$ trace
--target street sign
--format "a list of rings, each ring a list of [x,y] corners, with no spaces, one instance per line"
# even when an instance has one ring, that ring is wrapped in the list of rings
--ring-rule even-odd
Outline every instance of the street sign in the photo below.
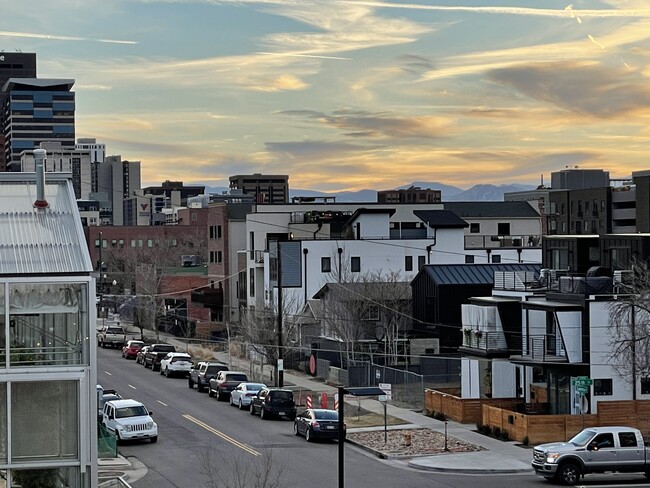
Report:
[[[581,395],[584,395],[589,392],[589,387],[587,386],[576,386],[576,392]]]
[[[282,371],[284,370],[283,363],[283,359],[278,359],[277,361],[277,365],[278,371]]]
[[[379,401],[388,401],[392,399],[392,385],[389,383],[379,383],[378,385],[380,389],[384,391],[385,395],[381,395],[378,397]]]
[[[572,384],[577,388],[587,388],[593,385],[593,380],[585,376],[579,376],[581,377],[577,377],[572,380]]]

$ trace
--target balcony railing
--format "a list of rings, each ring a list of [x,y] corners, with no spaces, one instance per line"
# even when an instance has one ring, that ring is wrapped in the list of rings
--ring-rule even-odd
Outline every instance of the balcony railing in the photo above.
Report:
[[[541,248],[541,235],[520,235],[516,236],[488,235],[470,235],[464,235],[464,241],[465,249],[480,249],[503,248]]]
[[[560,340],[559,336],[552,334],[536,335],[527,337],[526,344],[526,349],[523,354],[524,357],[532,360],[544,362],[567,362],[568,358]]]
[[[496,331],[486,332],[478,330],[465,328],[463,331],[463,338],[462,347],[469,348],[478,349],[486,352],[491,351],[508,351],[508,345],[504,333],[500,331]]]

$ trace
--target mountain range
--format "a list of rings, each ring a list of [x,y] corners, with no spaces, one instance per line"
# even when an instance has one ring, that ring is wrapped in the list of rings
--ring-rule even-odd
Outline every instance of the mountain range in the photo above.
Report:
[[[414,182],[409,184],[398,187],[398,189],[405,189],[413,186],[425,189],[436,189],[441,191],[443,202],[448,201],[503,201],[505,192],[526,191],[537,188],[533,185],[521,184],[505,184],[501,185],[479,184],[465,190],[458,187],[437,182]],[[335,197],[338,203],[357,202],[377,202],[377,190],[366,189],[353,192],[346,191],[328,193],[314,190],[290,188],[289,193],[290,199],[297,196],[314,197]],[[225,187],[214,187],[206,186],[204,190],[208,193],[221,194],[229,190]]]

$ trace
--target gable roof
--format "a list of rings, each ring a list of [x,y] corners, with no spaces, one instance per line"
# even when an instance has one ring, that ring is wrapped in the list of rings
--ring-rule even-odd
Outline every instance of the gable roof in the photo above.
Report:
[[[456,214],[448,210],[416,210],[412,213],[431,228],[464,228],[470,225]]]
[[[493,285],[494,271],[526,271],[539,273],[542,264],[511,263],[513,264],[502,263],[500,264],[461,264],[439,265],[425,265],[411,284],[415,282],[422,273],[426,273],[428,277],[439,285]]]
[[[502,218],[519,218],[526,217],[531,218],[540,217],[539,213],[526,201],[472,201],[468,202],[448,202],[444,203],[444,208],[454,213],[461,218],[483,217]]]
[[[397,290],[400,294],[407,293],[410,297],[409,282],[368,282],[326,283],[323,287],[314,294],[313,299],[322,299],[329,293],[336,290],[346,292],[339,299],[347,301],[364,298],[379,298],[394,295]]]
[[[44,274],[67,273],[91,273],[93,269],[80,218],[69,174],[46,173],[44,194],[49,206],[43,209],[34,208],[34,203],[37,198],[36,180],[35,173],[1,173],[0,178],[0,256],[0,274]]]

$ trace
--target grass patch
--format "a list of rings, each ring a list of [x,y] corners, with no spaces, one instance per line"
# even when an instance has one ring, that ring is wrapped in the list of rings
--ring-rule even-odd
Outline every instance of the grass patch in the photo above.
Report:
[[[345,422],[348,428],[376,427],[384,425],[384,415],[371,412],[362,408],[360,409],[356,406],[346,403],[345,410]],[[399,418],[387,414],[387,425],[404,425],[405,421]]]

